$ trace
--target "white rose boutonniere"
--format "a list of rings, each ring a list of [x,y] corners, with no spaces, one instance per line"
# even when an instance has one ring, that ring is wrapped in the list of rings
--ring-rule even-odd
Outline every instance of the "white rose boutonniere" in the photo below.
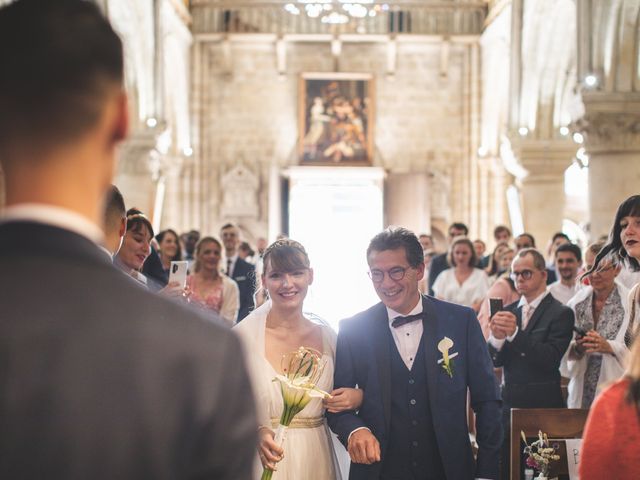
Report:
[[[449,338],[445,336],[438,344],[437,348],[442,354],[442,358],[438,360],[438,364],[442,364],[442,368],[447,375],[452,378],[453,376],[453,360],[451,360],[459,354],[456,352],[450,354],[449,351],[454,345],[454,342]]]

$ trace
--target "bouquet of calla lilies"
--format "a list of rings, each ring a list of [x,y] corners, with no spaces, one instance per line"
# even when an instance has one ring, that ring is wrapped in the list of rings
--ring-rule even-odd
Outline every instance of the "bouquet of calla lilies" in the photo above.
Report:
[[[287,429],[297,414],[314,398],[331,398],[330,394],[317,388],[316,385],[324,369],[326,363],[322,361],[322,355],[316,350],[306,347],[300,347],[299,349],[283,356],[282,363],[282,369],[285,375],[278,375],[272,380],[279,383],[281,390],[284,406],[276,432],[274,440],[279,446],[283,445]],[[273,470],[264,467],[261,480],[270,480],[273,474]]]

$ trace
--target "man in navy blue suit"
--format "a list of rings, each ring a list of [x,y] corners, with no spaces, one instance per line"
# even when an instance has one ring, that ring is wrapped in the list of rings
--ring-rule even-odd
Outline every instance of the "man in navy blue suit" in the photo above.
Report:
[[[403,228],[389,228],[371,239],[367,252],[371,280],[381,302],[341,323],[337,346],[334,388],[358,386],[364,390],[364,399],[360,410],[328,414],[329,425],[347,448],[352,461],[349,478],[353,480],[368,479],[392,480],[495,479],[498,475],[499,452],[502,439],[500,395],[487,348],[474,312],[469,308],[447,303],[419,293],[418,284],[424,274],[421,245],[413,233]],[[471,404],[477,416],[478,456],[474,459],[469,438],[467,422],[467,390],[471,392]]]

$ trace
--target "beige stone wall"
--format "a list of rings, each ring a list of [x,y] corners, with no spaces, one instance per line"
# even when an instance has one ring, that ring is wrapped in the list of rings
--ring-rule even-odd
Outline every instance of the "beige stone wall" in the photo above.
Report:
[[[200,134],[193,168],[200,171],[193,175],[189,211],[199,211],[189,222],[215,234],[221,223],[230,220],[240,223],[251,236],[266,235],[269,167],[273,164],[282,167],[296,164],[295,149],[298,133],[298,106],[299,74],[303,72],[334,72],[334,60],[329,42],[286,42],[286,74],[278,75],[275,42],[259,38],[243,38],[226,43],[217,41],[197,43],[194,55],[194,109]],[[403,41],[397,42],[397,57],[393,76],[387,75],[387,42],[355,43],[344,42],[338,62],[340,72],[372,73],[375,80],[375,165],[399,174],[416,173],[434,175],[437,180],[431,189],[432,221],[469,220],[469,208],[462,208],[462,191],[470,162],[471,96],[476,94],[470,87],[470,46],[465,44],[451,44],[443,67],[442,43],[435,41]],[[223,174],[239,164],[244,165],[260,178],[259,199],[255,218],[225,218],[219,208],[224,188],[220,180]],[[416,218],[412,228],[423,230],[423,222]]]

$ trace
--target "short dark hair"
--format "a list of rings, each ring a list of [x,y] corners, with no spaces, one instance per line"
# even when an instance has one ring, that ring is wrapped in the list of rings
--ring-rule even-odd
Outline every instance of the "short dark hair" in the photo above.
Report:
[[[493,232],[494,240],[500,232],[507,232],[510,237],[512,235],[511,231],[507,226],[503,225],[499,225],[494,228]]]
[[[568,252],[574,254],[578,262],[578,263],[582,262],[582,252],[579,246],[575,244],[571,243],[566,243],[559,246],[556,250],[555,255],[557,259],[558,253],[563,252]]]
[[[558,238],[563,238],[570,242],[570,238],[565,233],[561,232],[556,232],[552,237],[551,243],[555,242]]]
[[[520,237],[526,237],[530,239],[531,241],[532,247],[536,248],[536,244],[534,236],[532,234],[528,233],[525,232],[517,236],[516,239]]]
[[[584,274],[586,275],[597,269],[598,265],[605,257],[610,256],[613,261],[617,263],[627,263],[633,271],[640,271],[640,260],[628,255],[622,243],[621,236],[622,228],[621,223],[622,219],[628,216],[636,216],[640,217],[640,195],[633,195],[620,204],[616,213],[607,242],[597,255],[592,269]]]
[[[99,9],[93,2],[78,0],[18,0],[0,9],[0,63],[2,70],[0,77],[0,149],[10,149],[15,145],[32,145],[36,148],[64,144],[83,135],[98,122],[106,96],[116,88],[121,88],[123,83],[123,54],[121,41]],[[9,161],[8,155],[3,152],[4,161]]]
[[[464,244],[468,246],[471,252],[471,255],[468,266],[475,267],[478,259],[476,254],[475,249],[471,240],[463,236],[459,236],[454,239],[451,245],[447,254],[447,260],[452,267],[455,267],[456,265],[453,255],[453,250],[455,246],[460,244]]]
[[[533,260],[534,267],[539,270],[546,272],[546,263],[543,255],[537,249],[533,248],[525,248],[516,253],[515,258],[523,258],[528,255],[532,256]]]
[[[104,221],[105,229],[109,231],[113,231],[118,228],[119,228],[121,220],[126,217],[126,210],[123,196],[120,191],[115,185],[111,185],[107,192],[105,203],[104,216]]]
[[[447,232],[450,232],[451,229],[454,228],[457,230],[461,230],[464,231],[464,236],[468,235],[468,227],[463,223],[459,222],[455,222],[450,225],[449,226]]]
[[[372,238],[367,249],[367,260],[373,250],[379,252],[387,250],[395,250],[404,248],[407,261],[412,268],[418,268],[424,261],[424,254],[420,243],[417,236],[408,229],[401,227],[389,227]]]
[[[230,228],[235,228],[237,229],[236,225],[235,225],[231,223],[227,223],[221,227],[220,231]]]

